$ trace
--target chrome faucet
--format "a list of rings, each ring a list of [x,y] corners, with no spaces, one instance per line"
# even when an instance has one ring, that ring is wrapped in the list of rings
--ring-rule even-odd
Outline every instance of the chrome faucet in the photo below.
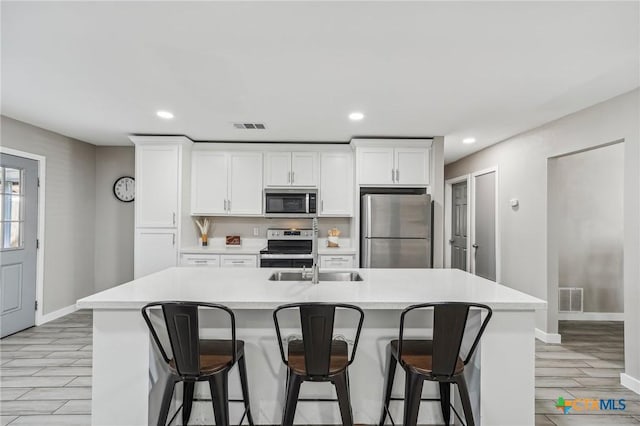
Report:
[[[313,239],[312,242],[312,254],[313,260],[312,269],[311,274],[312,272],[312,284],[318,284],[319,282],[318,252],[318,237],[319,233],[318,228],[318,219],[315,215],[312,220]]]
[[[306,280],[311,273],[311,280],[312,284],[318,284],[319,282],[318,250],[318,220],[315,215],[312,220],[312,231],[313,235],[312,246],[312,264],[311,269],[308,273],[305,266],[303,266],[302,277]]]

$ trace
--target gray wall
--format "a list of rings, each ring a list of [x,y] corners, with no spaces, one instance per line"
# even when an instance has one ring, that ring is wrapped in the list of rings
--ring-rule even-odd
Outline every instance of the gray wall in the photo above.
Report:
[[[135,166],[134,147],[97,146],[95,152],[96,177],[95,186],[96,210],[95,243],[95,262],[94,283],[96,292],[133,280],[134,210],[134,203],[125,203],[116,199],[112,191],[113,185],[116,179],[122,176],[134,176]]]
[[[558,282],[560,287],[584,287],[584,312],[623,312],[624,291],[623,274],[623,255],[624,233],[623,225],[624,149],[623,142],[611,145],[557,158],[554,175],[549,176],[549,188],[559,192],[557,213],[558,227],[558,265],[559,275]]]
[[[46,190],[44,280],[44,291],[43,310],[44,314],[75,304],[76,300],[94,293],[94,259],[96,215],[95,210],[95,175],[96,153],[95,146],[76,140],[2,116],[0,121],[3,146],[35,154],[46,156]]]
[[[547,165],[549,158],[567,154],[621,140],[625,140],[624,231],[625,364],[627,374],[640,380],[640,310],[636,308],[640,297],[640,220],[640,159],[639,100],[640,90],[637,89],[519,135],[446,166],[444,178],[448,179],[497,165],[499,169],[499,204],[502,283],[549,301],[549,311],[538,313],[536,323],[538,328],[549,333],[557,333],[557,297],[553,290],[553,277],[559,274],[548,259],[547,236]],[[519,198],[520,208],[514,211],[509,205],[509,198]],[[553,259],[554,248],[551,244],[549,259]]]

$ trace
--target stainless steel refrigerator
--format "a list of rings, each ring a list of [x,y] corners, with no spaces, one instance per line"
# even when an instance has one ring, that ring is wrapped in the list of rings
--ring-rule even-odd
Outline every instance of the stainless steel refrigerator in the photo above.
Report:
[[[431,197],[426,195],[380,194],[368,194],[361,197],[361,267],[370,268],[431,268],[432,235],[431,228],[432,220]]]

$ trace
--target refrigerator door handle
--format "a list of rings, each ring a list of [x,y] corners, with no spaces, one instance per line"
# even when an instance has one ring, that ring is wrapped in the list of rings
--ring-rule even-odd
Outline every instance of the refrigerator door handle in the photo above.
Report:
[[[371,266],[371,240],[368,238],[364,238],[363,241],[363,263],[362,267],[366,268],[370,268]]]

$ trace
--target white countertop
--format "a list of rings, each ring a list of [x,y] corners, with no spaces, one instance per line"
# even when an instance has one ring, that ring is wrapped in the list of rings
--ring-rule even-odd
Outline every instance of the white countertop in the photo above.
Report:
[[[148,302],[166,300],[200,301],[224,304],[232,309],[273,309],[281,304],[295,302],[338,302],[355,304],[365,309],[402,309],[412,304],[439,301],[463,301],[485,303],[497,310],[526,310],[546,308],[545,301],[465,272],[454,269],[356,269],[363,277],[363,282],[323,282],[314,285],[309,282],[272,282],[267,279],[277,269],[267,268],[225,268],[173,267],[78,300],[77,307],[83,309],[139,309]]]

